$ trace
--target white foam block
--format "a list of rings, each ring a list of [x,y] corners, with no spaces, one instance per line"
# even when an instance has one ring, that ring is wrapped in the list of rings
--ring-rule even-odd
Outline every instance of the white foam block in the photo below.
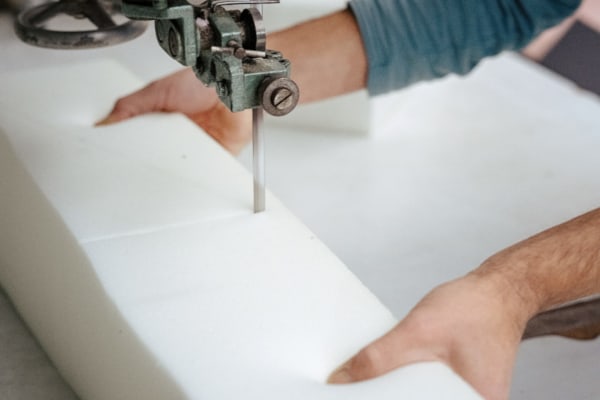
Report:
[[[62,374],[83,399],[400,399],[479,399],[471,388],[443,364],[427,363],[406,367],[370,382],[341,386],[325,385],[327,375],[354,352],[392,327],[396,321],[386,308],[300,223],[270,194],[267,213],[252,215],[251,177],[235,160],[185,118],[178,116],[147,116],[107,128],[92,128],[93,122],[105,114],[118,96],[140,86],[139,80],[113,62],[96,63],[12,74],[0,79],[0,281],[22,315]]]

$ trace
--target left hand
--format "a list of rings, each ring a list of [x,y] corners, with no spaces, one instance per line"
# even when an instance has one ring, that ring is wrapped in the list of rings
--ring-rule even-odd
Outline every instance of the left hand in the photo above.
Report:
[[[509,394],[512,371],[517,351],[525,325],[530,316],[529,307],[522,307],[517,296],[505,283],[472,274],[458,280],[442,285],[431,292],[391,331],[366,347],[331,375],[328,383],[350,383],[373,378],[408,364],[427,361],[441,361],[449,366],[469,383],[485,398],[494,400],[507,399]]]
[[[233,154],[238,154],[251,139],[252,127],[252,114],[248,111],[233,113],[220,101],[214,89],[205,86],[195,75],[192,69],[188,68],[151,83],[143,88],[120,99],[116,102],[111,112],[101,121],[96,125],[108,125],[151,112],[179,112],[184,114],[203,129],[226,149]]]

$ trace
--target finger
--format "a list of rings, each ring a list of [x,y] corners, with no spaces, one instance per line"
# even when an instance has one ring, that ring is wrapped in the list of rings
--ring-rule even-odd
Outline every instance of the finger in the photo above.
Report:
[[[95,124],[97,126],[103,126],[119,122],[143,114],[152,112],[163,111],[164,98],[166,97],[165,91],[161,90],[160,86],[155,83],[151,83],[142,89],[118,100],[111,111],[106,117]]]
[[[403,323],[401,323],[388,333],[364,348],[330,375],[327,383],[338,384],[357,382],[377,377],[405,365],[417,362],[439,360],[443,358],[439,351],[431,347],[423,346],[421,339]]]
[[[394,368],[391,364],[391,358],[389,353],[395,350],[385,346],[384,337],[372,343],[361,350],[353,357],[333,372],[329,378],[327,383],[336,384],[341,384],[355,382],[373,378],[383,374]]]
[[[120,114],[120,113],[113,110],[110,114],[103,119],[93,124],[97,127],[105,126],[108,125],[112,124],[128,119],[128,116],[124,114]]]
[[[383,368],[382,355],[377,349],[376,342],[364,348],[353,357],[333,372],[329,378],[327,383],[334,384],[342,384],[355,382],[365,380],[379,375],[384,373]]]

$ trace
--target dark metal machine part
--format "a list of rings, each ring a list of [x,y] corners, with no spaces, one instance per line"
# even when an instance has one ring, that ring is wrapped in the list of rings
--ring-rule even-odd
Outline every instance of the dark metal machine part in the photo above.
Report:
[[[537,315],[530,320],[523,335],[523,339],[528,339],[543,336],[552,335],[556,335],[579,340],[589,340],[594,339],[600,336],[600,298],[582,301],[544,312]]]
[[[299,100],[299,88],[290,78],[291,65],[280,52],[266,49],[266,35],[261,12],[255,7],[264,4],[279,3],[279,0],[206,0],[195,6],[185,0],[124,0],[119,8],[112,0],[57,0],[24,10],[18,16],[15,23],[15,30],[21,39],[30,44],[43,47],[65,49],[101,47],[119,43],[139,36],[145,30],[145,20],[154,20],[157,40],[166,53],[183,65],[192,67],[197,77],[206,85],[214,87],[221,101],[233,112],[253,109],[253,128],[255,199],[255,212],[262,212],[265,208],[264,141],[260,132],[263,109],[275,116],[287,115],[295,108]],[[81,19],[86,18],[96,26],[97,30],[77,31],[58,31],[47,28],[48,23],[58,16],[63,15]],[[132,19],[120,24],[112,18],[120,13]],[[240,10],[238,5],[245,5],[249,7]]]
[[[260,107],[273,115],[280,116],[291,112],[299,101],[299,90],[296,84],[289,78],[291,65],[279,52],[266,49],[266,35],[261,13],[257,8],[251,6],[242,10],[225,7],[240,4],[253,5],[279,2],[274,0],[257,0],[253,1],[221,0],[206,1],[196,7],[184,0],[124,0],[122,7],[123,14],[132,19],[155,20],[157,40],[166,53],[183,65],[192,67],[199,79],[208,86],[214,86],[221,101],[233,112]]]
[[[265,168],[264,139],[261,132],[263,109],[275,116],[287,115],[295,108],[299,100],[299,88],[290,78],[291,64],[281,53],[266,48],[266,35],[261,12],[254,6],[269,3],[278,3],[280,0],[208,0],[196,6],[184,0],[124,0],[122,7],[123,14],[132,19],[155,20],[155,28],[158,42],[165,52],[184,66],[192,67],[196,75],[205,85],[215,87],[218,97],[233,112],[253,109],[253,164],[254,186],[254,212],[265,211]],[[241,10],[232,6],[242,4],[250,6]]]
[[[41,47],[59,49],[84,49],[104,47],[121,43],[131,40],[141,35],[146,30],[146,23],[139,21],[128,21],[117,23],[114,17],[119,15],[119,8],[109,0],[60,0],[41,4],[24,10],[18,14],[15,23],[15,30],[20,39],[29,44]],[[47,23],[60,16],[66,15],[78,19],[88,19],[97,29],[83,30],[55,30],[46,27]]]

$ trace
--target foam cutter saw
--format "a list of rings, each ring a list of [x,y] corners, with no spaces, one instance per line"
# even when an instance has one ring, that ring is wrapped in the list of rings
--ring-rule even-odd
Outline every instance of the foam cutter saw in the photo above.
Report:
[[[254,185],[254,212],[262,212],[265,208],[264,138],[261,133],[263,110],[274,116],[282,116],[291,112],[297,105],[299,98],[299,88],[290,77],[291,64],[280,52],[266,49],[266,35],[261,12],[262,4],[279,2],[279,0],[206,0],[195,6],[185,0],[124,0],[119,8],[109,1],[113,8],[107,7],[104,0],[61,0],[57,2],[46,3],[21,12],[16,21],[16,30],[20,38],[26,42],[34,45],[53,48],[88,48],[114,44],[138,36],[144,29],[140,20],[154,20],[157,40],[166,53],[180,63],[193,69],[197,77],[206,85],[213,86],[222,102],[233,112],[253,109],[253,163]],[[98,29],[88,31],[56,31],[45,28],[45,23],[61,13],[78,18],[88,18]],[[131,20],[121,23],[116,23],[116,9]]]
[[[278,3],[279,0],[238,1],[234,0],[208,0],[196,7],[184,0],[124,0],[121,11],[129,18],[155,20],[157,38],[161,47],[173,58],[182,64],[193,68],[198,78],[205,84],[214,86],[221,101],[233,112],[253,109],[253,160],[254,182],[254,211],[260,212],[265,210],[264,142],[261,131],[263,109],[275,116],[286,115],[294,109],[299,99],[299,88],[290,78],[290,62],[283,57],[281,52],[266,49],[266,34],[260,10],[255,5],[266,3]],[[242,4],[251,6],[246,8],[227,8]]]

